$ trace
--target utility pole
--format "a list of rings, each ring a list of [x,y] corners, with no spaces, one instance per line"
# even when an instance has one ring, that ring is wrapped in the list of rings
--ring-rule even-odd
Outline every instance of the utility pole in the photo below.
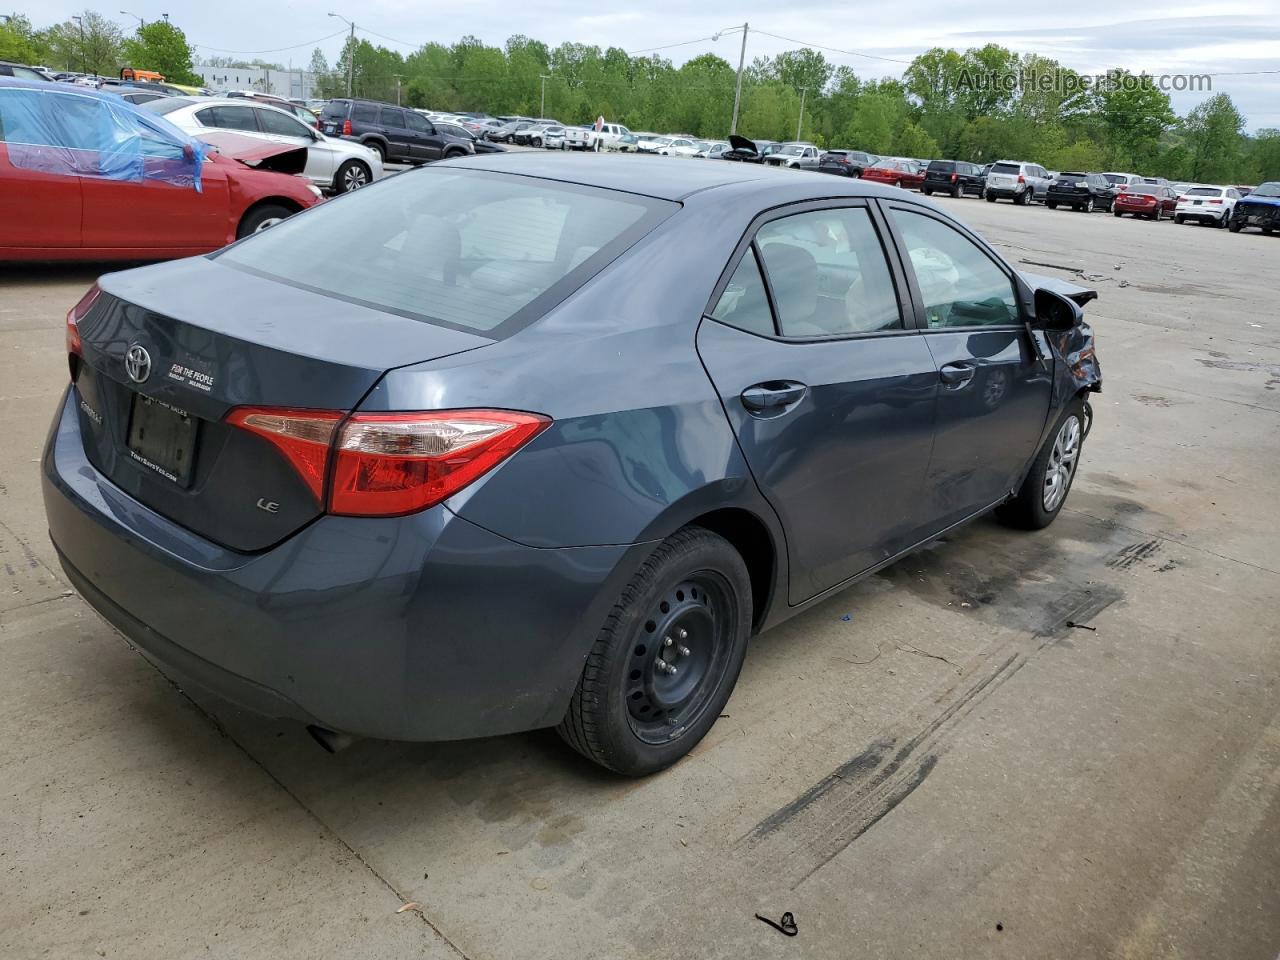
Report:
[[[540,75],[541,85],[541,102],[540,106],[539,119],[545,118],[545,84],[548,79],[552,79],[550,76]]]
[[[737,134],[737,110],[742,101],[742,69],[746,64],[746,35],[751,27],[751,23],[743,23],[742,28],[742,50],[737,57],[737,87],[733,94],[733,121],[728,127],[728,132]]]
[[[335,13],[329,13],[328,16],[342,20],[350,25],[350,35],[348,65],[347,88],[346,94],[349,99],[352,95],[353,87],[354,57],[356,49],[355,40],[355,31],[356,27],[355,23],[342,16]]]
[[[85,37],[82,16],[73,16],[70,18],[78,23],[80,35],[81,47],[82,71],[86,74],[88,73],[87,54]]]
[[[393,74],[396,80],[397,85],[396,92],[396,102],[397,106],[401,106],[401,91],[402,77],[405,75],[397,74]]]
[[[808,91],[802,88],[800,105],[799,118],[797,125],[797,130],[796,139],[798,142],[801,138],[801,133],[803,121],[805,98],[807,92]]]
[[[130,16],[136,18],[139,22],[139,30],[145,27],[145,19],[138,15],[129,11],[121,10],[120,9],[119,14]]]

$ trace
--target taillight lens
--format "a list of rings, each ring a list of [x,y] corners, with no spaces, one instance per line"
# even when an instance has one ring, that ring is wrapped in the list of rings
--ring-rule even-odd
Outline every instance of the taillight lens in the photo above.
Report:
[[[330,513],[355,516],[393,516],[417,512],[447,499],[509,457],[551,423],[546,416],[508,411],[480,410],[347,415],[337,411],[241,407],[228,413],[226,422],[264,437],[279,449],[305,481],[319,503],[323,502],[326,475],[333,457],[333,478],[327,506]]]
[[[344,120],[343,127],[343,135],[348,136],[352,135],[352,128],[350,120]]]
[[[344,425],[338,439],[330,511],[337,514],[364,516],[387,516],[414,512],[446,500],[510,456],[550,424],[550,418],[534,414],[487,410],[472,410],[405,414],[355,414]]]
[[[317,504],[323,502],[323,494],[329,451],[335,429],[344,415],[338,412],[298,409],[241,407],[230,412],[226,418],[226,422],[264,437],[281,451],[305,482],[315,497]]]
[[[952,175],[951,173],[950,179],[952,182],[956,182],[958,178],[957,174],[953,173]]]
[[[1025,181],[1025,176],[1019,174],[1017,182],[1021,184],[1026,182]]]
[[[71,308],[66,317],[65,338],[67,353],[82,357],[82,342],[78,326],[79,321],[85,316],[101,292],[96,281],[81,299]]]
[[[1211,199],[1207,202],[1210,204],[1215,204],[1220,205],[1224,202],[1222,199]]]

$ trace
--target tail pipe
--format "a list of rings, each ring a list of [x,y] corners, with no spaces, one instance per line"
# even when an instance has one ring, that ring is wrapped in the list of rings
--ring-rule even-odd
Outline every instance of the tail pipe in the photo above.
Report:
[[[352,735],[334,731],[314,725],[307,725],[306,730],[318,744],[326,751],[331,754],[336,754],[350,746],[356,740]]]

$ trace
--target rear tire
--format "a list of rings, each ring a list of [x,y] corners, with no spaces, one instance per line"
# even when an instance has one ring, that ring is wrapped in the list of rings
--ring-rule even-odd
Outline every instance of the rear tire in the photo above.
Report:
[[[1152,218],[1156,222],[1160,222],[1163,218],[1163,207],[1157,206]]]
[[[380,143],[375,141],[364,144],[378,155],[380,162],[385,164],[387,161],[387,152],[385,147]]]
[[[1018,205],[1027,205],[1030,201],[1030,195],[1031,191],[1030,187],[1019,194],[1015,195],[1015,203]]]
[[[922,193],[926,196],[932,196],[932,190],[928,188],[922,188]]]
[[[961,189],[958,185],[952,187],[950,192],[950,196],[955,199],[959,199],[961,196]]]
[[[1113,209],[1113,216],[1120,219],[1123,215],[1122,211]]]
[[[1095,206],[1094,201],[1091,196],[1086,202],[1082,209],[1087,214],[1091,214],[1094,210]]]
[[[1174,221],[1176,225],[1182,225],[1185,221],[1185,217],[1180,214],[1175,214]]]
[[[1046,201],[1046,205],[1048,209],[1052,210],[1056,210],[1058,204],[1054,201]]]
[[[267,229],[292,215],[295,211],[280,204],[267,203],[256,207],[247,212],[238,225],[236,235],[238,240]]]
[[[1042,529],[1051,524],[1063,507],[1077,472],[1086,428],[1085,403],[1077,396],[1066,407],[1042,447],[1014,497],[997,508],[997,517],[1006,524],[1023,529]]]
[[[724,538],[700,527],[687,527],[663,541],[637,571],[608,615],[589,654],[568,710],[556,731],[571,747],[592,761],[625,776],[642,776],[666,768],[687,754],[711,728],[731,694],[744,660],[751,627],[751,587],[747,567],[738,553]]]

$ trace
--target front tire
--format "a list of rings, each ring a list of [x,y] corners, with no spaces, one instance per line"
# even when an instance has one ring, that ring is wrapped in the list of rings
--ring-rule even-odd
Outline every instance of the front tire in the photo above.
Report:
[[[1228,224],[1229,231],[1233,233],[1238,233],[1242,228],[1241,222],[1233,219]]]
[[[668,767],[689,752],[711,728],[731,694],[744,660],[751,624],[751,586],[747,568],[738,552],[724,538],[700,527],[687,527],[662,542],[637,571],[610,612],[586,660],[584,669],[558,733],[573,749],[606,768],[627,776],[642,776]]]
[[[243,217],[237,228],[236,236],[237,240],[265,230],[293,214],[294,210],[279,204],[267,203],[254,208]]]
[[[1067,405],[1013,498],[997,508],[997,517],[1008,525],[1024,529],[1042,529],[1051,524],[1063,507],[1077,472],[1083,441],[1087,432],[1085,402],[1077,396]]]
[[[371,181],[371,172],[367,165],[358,160],[346,160],[339,168],[335,175],[333,183],[334,193],[341,194],[367,186]]]

